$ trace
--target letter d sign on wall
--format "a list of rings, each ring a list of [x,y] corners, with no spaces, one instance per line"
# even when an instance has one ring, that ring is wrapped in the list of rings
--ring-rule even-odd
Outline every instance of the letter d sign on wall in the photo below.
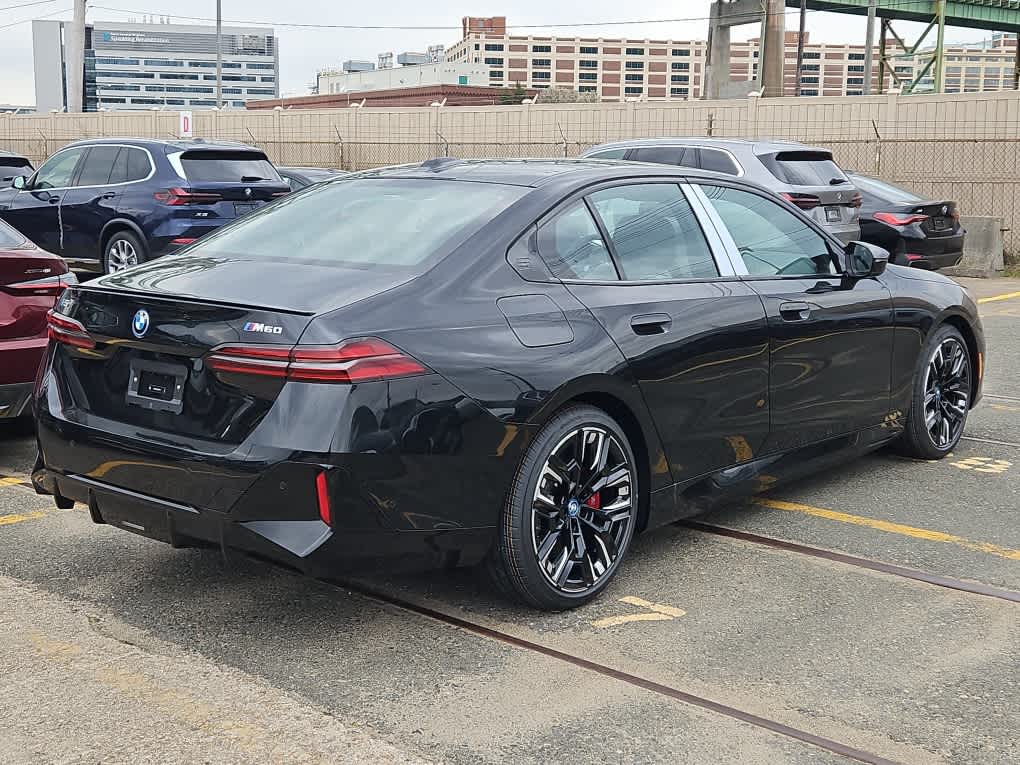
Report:
[[[189,138],[193,137],[193,116],[191,111],[183,111],[179,113],[179,138]]]

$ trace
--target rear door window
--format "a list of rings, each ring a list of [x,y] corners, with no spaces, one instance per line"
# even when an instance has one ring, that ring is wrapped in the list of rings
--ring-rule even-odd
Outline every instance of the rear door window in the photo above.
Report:
[[[597,225],[588,208],[583,202],[575,202],[539,230],[539,250],[552,273],[559,278],[568,280],[615,281],[619,278],[611,257]]]
[[[181,164],[188,180],[199,183],[206,182],[242,183],[266,180],[283,183],[275,168],[265,156],[252,152],[190,151],[181,155]]]
[[[627,154],[628,150],[627,148],[618,148],[602,151],[592,155],[588,158],[609,160],[610,159],[622,159]]]
[[[92,146],[83,160],[83,164],[78,176],[76,186],[92,186],[107,185],[110,181],[111,173],[116,160],[121,151],[119,146],[103,146]]]
[[[685,147],[669,146],[651,146],[634,149],[632,159],[638,161],[678,166],[697,167],[697,151]]]
[[[386,179],[343,180],[308,188],[300,194],[289,195],[202,239],[190,252],[250,259],[364,267],[381,267],[419,271],[419,265],[442,257],[471,237],[529,190],[520,186],[425,179]]]
[[[806,186],[824,186],[837,185],[847,182],[847,177],[835,162],[829,152],[807,151],[784,151],[771,156],[762,157],[763,163],[777,179],[791,185]]]
[[[740,174],[740,170],[730,155],[725,152],[720,150],[702,147],[700,153],[701,169],[718,172],[736,176]]]
[[[624,279],[630,281],[661,281],[715,277],[719,275],[711,250],[692,208],[678,185],[665,183],[649,183],[610,188],[593,193],[590,199],[608,233]]]

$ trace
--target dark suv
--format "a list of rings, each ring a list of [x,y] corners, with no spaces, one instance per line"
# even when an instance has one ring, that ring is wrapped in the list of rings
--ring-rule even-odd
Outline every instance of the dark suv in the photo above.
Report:
[[[164,255],[190,243],[218,227],[290,191],[263,151],[240,143],[122,139],[94,139],[71,144],[54,153],[31,177],[15,177],[12,188],[0,189],[0,216],[45,250],[63,256],[73,267],[112,272]]]

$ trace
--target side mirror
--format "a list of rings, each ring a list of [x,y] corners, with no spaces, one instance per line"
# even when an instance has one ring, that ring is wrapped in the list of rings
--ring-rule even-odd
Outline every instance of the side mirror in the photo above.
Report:
[[[890,257],[889,252],[882,248],[872,244],[859,241],[853,241],[846,246],[845,253],[845,275],[854,279],[861,279],[880,275],[885,271]]]
[[[25,188],[26,184],[26,176],[18,176],[13,179],[12,184],[13,188],[20,190]]]

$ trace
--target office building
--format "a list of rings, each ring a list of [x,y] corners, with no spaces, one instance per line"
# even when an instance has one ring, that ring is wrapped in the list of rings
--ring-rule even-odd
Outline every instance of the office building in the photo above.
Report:
[[[462,21],[462,40],[445,50],[447,62],[487,65],[490,85],[508,87],[521,86],[539,89],[559,87],[595,94],[602,102],[632,99],[669,101],[701,98],[704,84],[707,44],[704,40],[629,39],[600,37],[509,35],[505,16],[481,18],[465,17]],[[981,44],[946,48],[946,92],[971,92],[1012,88],[1017,36],[1002,33]],[[863,45],[812,43],[806,34],[803,66],[800,79],[801,94],[830,96],[861,95],[864,91],[865,49]],[[759,39],[731,43],[730,75],[733,80],[754,81],[758,75]],[[784,93],[790,96],[797,95],[797,32],[786,33]],[[926,65],[924,50],[893,62],[898,77],[907,82]],[[878,50],[873,57],[872,92],[878,92]],[[930,77],[920,82],[917,90],[932,89]],[[891,74],[886,76],[885,89],[897,86]],[[890,39],[889,53],[901,51]]]
[[[216,36],[214,27],[156,23],[95,22],[86,26],[84,97],[83,110],[199,109],[216,107]],[[222,98],[224,106],[242,108],[250,100],[279,97],[279,45],[272,29],[224,27],[222,31]],[[33,48],[37,107],[40,112],[66,109],[66,67],[65,38],[70,22],[42,20],[33,22]]]

